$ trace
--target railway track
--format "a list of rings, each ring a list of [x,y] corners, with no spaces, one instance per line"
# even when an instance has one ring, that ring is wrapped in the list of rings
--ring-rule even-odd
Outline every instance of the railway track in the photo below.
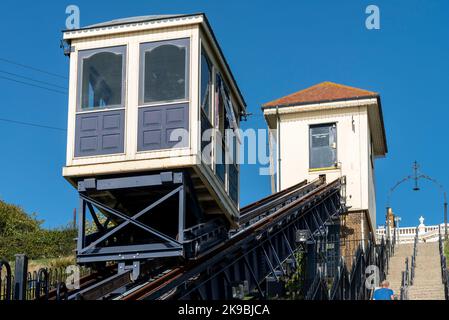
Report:
[[[64,290],[63,289],[61,293],[67,297],[81,291],[94,285],[97,283],[102,281],[115,274],[116,274],[117,270],[115,265],[110,265],[99,271],[95,271],[79,279],[80,286],[79,289],[68,290]],[[58,297],[58,289],[53,289],[48,292],[48,297],[42,296],[37,300],[42,300],[45,298],[49,300],[56,300],[62,297]]]
[[[324,176],[309,183],[305,181],[275,194],[270,195],[251,204],[241,209],[240,228],[233,231],[229,239],[205,252],[195,259],[186,261],[181,265],[173,263],[168,265],[162,265],[157,268],[142,267],[142,273],[146,275],[135,281],[131,281],[131,272],[125,272],[118,274],[116,266],[108,266],[106,270],[97,272],[80,279],[81,287],[77,290],[73,290],[66,293],[69,299],[84,299],[88,300],[105,299],[123,300],[168,299],[184,294],[178,292],[179,286],[187,287],[193,284],[203,281],[205,271],[209,266],[218,264],[222,260],[231,257],[238,260],[242,258],[238,251],[242,247],[248,246],[249,241],[253,241],[253,245],[257,246],[257,242],[274,228],[277,224],[284,223],[291,214],[300,207],[306,211],[318,203],[314,200],[319,198],[321,194],[333,188],[338,184],[339,179],[327,185]],[[56,289],[49,292],[49,300],[56,300]]]
[[[177,290],[177,286],[187,283],[194,278],[199,276],[205,267],[205,264],[210,265],[217,260],[239,247],[240,243],[250,236],[256,236],[268,228],[270,224],[276,223],[277,220],[288,214],[291,209],[296,207],[300,204],[306,202],[331,187],[334,183],[327,186],[324,182],[322,178],[317,181],[313,182],[313,191],[307,193],[301,196],[299,191],[308,185],[304,182],[286,190],[280,195],[270,196],[244,208],[246,214],[253,212],[260,212],[257,208],[272,208],[280,205],[278,200],[281,198],[285,201],[288,195],[295,197],[295,200],[290,201],[272,214],[263,218],[237,233],[224,243],[214,248],[194,261],[190,261],[185,265],[174,269],[157,279],[139,287],[138,289],[130,291],[129,294],[122,295],[121,300],[129,300],[160,299],[169,293]]]
[[[295,185],[276,193],[272,194],[249,205],[241,209],[239,224],[242,227],[252,223],[255,219],[259,219],[273,213],[297,198],[306,194],[317,188],[319,186],[325,184],[325,180],[324,176],[309,183],[305,180]]]

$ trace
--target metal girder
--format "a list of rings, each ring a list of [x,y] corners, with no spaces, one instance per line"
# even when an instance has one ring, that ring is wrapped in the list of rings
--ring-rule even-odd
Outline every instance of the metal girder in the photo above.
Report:
[[[125,221],[119,225],[113,228],[108,232],[103,235],[99,238],[89,244],[89,245],[82,249],[80,253],[82,253],[94,247],[98,244],[110,237],[117,232],[126,226],[131,223],[137,226],[170,243],[174,245],[181,245],[181,243],[170,237],[160,233],[152,228],[144,225],[137,221],[138,218],[152,209],[178,192],[182,191],[182,187],[179,187],[174,190],[170,192],[138,213],[131,217],[129,217],[114,210],[100,204],[94,200],[84,196],[81,196],[82,199],[86,201],[89,208],[91,215],[96,218],[94,220],[98,221],[98,218],[95,213],[92,205],[95,205],[114,215],[124,219]]]
[[[80,202],[77,254],[77,260],[81,263],[108,261],[124,261],[129,260],[133,261],[154,258],[180,256],[184,255],[185,207],[185,190],[183,173],[162,172],[158,174],[130,177],[103,179],[84,179],[78,183]],[[98,201],[89,196],[89,191],[99,191],[143,187],[149,187],[163,185],[168,188],[172,187],[165,195],[150,203],[143,209],[131,216],[121,212]],[[154,227],[143,223],[137,219],[151,215],[154,208],[176,195],[178,196],[178,222],[174,225],[178,231],[178,239],[175,239]],[[146,234],[152,239],[151,243],[134,245],[124,244],[119,244],[112,246],[103,245],[107,240],[111,239],[128,225],[132,225]],[[99,232],[86,236],[85,228],[87,209],[89,212]],[[109,218],[104,224],[100,224],[95,208],[102,211]],[[112,216],[120,223],[110,228],[106,228]]]
[[[172,172],[162,172],[157,174],[145,175],[129,177],[107,178],[102,178],[98,179],[92,178],[85,179],[78,182],[78,192],[84,192],[90,189],[100,190],[110,190],[143,187],[158,186],[171,183],[176,184],[183,184],[183,173],[179,172],[174,173]]]
[[[210,285],[220,277],[227,277],[228,284],[238,282],[243,280],[247,282],[249,292],[264,295],[261,284],[268,275],[276,276],[276,269],[283,270],[283,263],[292,256],[298,248],[295,242],[295,230],[302,229],[306,226],[310,231],[311,236],[317,236],[323,232],[325,223],[341,214],[346,209],[340,201],[340,184],[336,183],[334,185],[328,186],[309,199],[305,199],[294,205],[288,205],[281,209],[283,214],[271,219],[263,228],[244,236],[241,240],[221,250],[210,259],[187,271],[181,276],[167,284],[159,290],[147,295],[144,299],[156,299],[172,289],[177,288],[177,293],[172,297],[179,299],[193,299],[198,296],[197,292],[202,292],[203,297],[209,299],[224,299],[227,295],[228,285],[214,286],[214,294],[209,296],[204,288]],[[306,220],[314,219],[314,211],[316,207],[320,212],[320,217],[313,226],[307,224]],[[332,204],[338,203],[341,205],[332,211]],[[228,241],[232,242],[233,238],[240,237],[238,232]],[[270,247],[274,259],[270,259],[270,251]],[[327,212],[321,212],[326,206]],[[252,258],[258,263],[251,263]],[[192,277],[196,280],[189,281]]]

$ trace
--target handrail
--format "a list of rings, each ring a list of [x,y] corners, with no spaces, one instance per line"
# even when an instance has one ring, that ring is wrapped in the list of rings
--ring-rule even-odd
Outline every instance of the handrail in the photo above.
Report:
[[[440,255],[442,282],[444,286],[445,300],[449,300],[449,272],[447,268],[447,264],[446,257],[444,254],[444,248],[443,239],[441,235],[441,232],[439,232],[439,251]]]
[[[306,299],[315,300],[319,299],[340,300],[365,300],[372,299],[374,291],[374,287],[367,286],[366,282],[368,274],[366,272],[368,266],[377,266],[380,272],[378,281],[384,281],[388,272],[389,258],[393,255],[395,240],[382,239],[380,243],[376,244],[375,240],[372,236],[368,238],[366,247],[360,243],[353,260],[352,266],[349,270],[343,257],[340,260],[337,268],[338,272],[334,276],[331,288],[326,290],[323,285],[323,274],[320,272],[317,273],[306,295]]]
[[[417,252],[418,246],[417,248],[418,242],[418,228],[416,228],[416,232],[413,247],[413,254],[411,258],[411,262],[410,277],[410,285],[413,285],[415,273],[416,261]]]
[[[400,300],[408,300],[408,285],[406,285],[407,281],[407,271],[402,271],[401,275],[401,279],[400,296]]]
[[[405,257],[405,271],[402,271],[401,277],[400,298],[402,300],[408,300],[408,293],[409,287],[413,285],[415,275],[416,259],[418,248],[417,243],[418,245],[418,228],[415,229],[415,234],[413,246],[413,251],[412,255],[409,261],[409,257]]]
[[[408,290],[410,286],[410,271],[408,261],[408,257],[406,257],[405,260],[405,271],[402,271],[401,276],[400,298],[400,300],[408,300]]]

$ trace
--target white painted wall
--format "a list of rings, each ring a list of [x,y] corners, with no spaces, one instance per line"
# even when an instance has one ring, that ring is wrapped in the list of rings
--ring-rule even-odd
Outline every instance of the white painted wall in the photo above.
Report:
[[[347,179],[347,205],[351,206],[350,211],[368,210],[371,221],[371,226],[376,226],[376,213],[374,181],[370,158],[370,135],[368,121],[368,105],[341,108],[326,109],[311,111],[280,114],[277,134],[278,142],[277,151],[279,152],[280,162],[278,176],[278,191],[289,187],[305,179],[310,180],[316,179],[321,174],[326,174],[328,182],[345,175]],[[309,126],[311,125],[336,122],[337,128],[337,154],[338,168],[327,170],[309,170]]]

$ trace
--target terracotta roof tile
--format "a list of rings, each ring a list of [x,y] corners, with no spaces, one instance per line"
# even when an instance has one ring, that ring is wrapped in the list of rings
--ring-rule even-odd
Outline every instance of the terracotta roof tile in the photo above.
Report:
[[[263,105],[265,107],[269,107],[291,105],[309,104],[322,102],[344,100],[357,99],[365,97],[379,96],[377,93],[331,82],[323,82],[281,98],[274,100]]]

